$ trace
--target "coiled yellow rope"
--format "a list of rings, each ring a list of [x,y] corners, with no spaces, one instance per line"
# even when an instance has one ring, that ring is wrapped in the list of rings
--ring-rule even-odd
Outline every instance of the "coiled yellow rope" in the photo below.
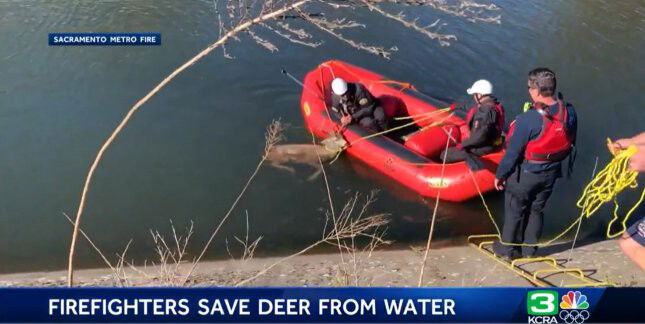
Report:
[[[612,200],[615,206],[612,218],[608,225],[606,233],[607,238],[613,238],[622,234],[626,229],[626,223],[631,215],[636,209],[645,199],[645,188],[639,199],[626,214],[621,222],[621,229],[617,232],[613,233],[611,232],[613,224],[621,218],[618,214],[619,206],[616,198],[619,193],[627,188],[633,189],[638,187],[637,179],[638,173],[629,168],[629,162],[631,157],[638,152],[637,146],[631,146],[626,149],[615,153],[614,159],[587,185],[581,197],[577,202],[577,206],[582,209],[581,215],[588,218],[594,214],[600,206]]]
[[[484,207],[491,221],[496,229],[498,238],[502,244],[513,246],[525,246],[542,247],[550,245],[564,236],[580,222],[585,218],[589,218],[605,203],[613,200],[615,205],[612,219],[608,225],[606,234],[608,238],[613,238],[625,232],[626,228],[626,223],[631,215],[645,199],[645,187],[639,199],[623,218],[621,222],[621,229],[613,234],[611,231],[613,224],[621,218],[618,214],[619,206],[616,200],[617,195],[627,188],[637,188],[638,184],[636,180],[638,174],[629,168],[629,160],[639,150],[634,146],[627,147],[627,149],[617,152],[612,160],[592,180],[585,188],[576,205],[581,209],[581,214],[575,219],[573,223],[553,238],[543,242],[533,244],[523,243],[502,242],[500,229],[491,212],[475,179],[471,171],[470,173],[475,183]]]

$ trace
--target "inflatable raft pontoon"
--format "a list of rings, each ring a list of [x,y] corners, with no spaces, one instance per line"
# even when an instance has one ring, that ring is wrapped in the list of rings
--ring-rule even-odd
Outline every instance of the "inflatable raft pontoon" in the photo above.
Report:
[[[482,193],[494,189],[494,173],[504,152],[495,152],[478,158],[486,165],[483,170],[473,171],[471,175],[466,162],[449,163],[442,167],[438,157],[447,145],[456,145],[468,131],[464,121],[459,117],[452,115],[421,99],[419,93],[399,82],[389,81],[380,75],[340,61],[328,61],[306,74],[301,101],[301,109],[306,125],[313,134],[320,138],[326,138],[341,129],[339,119],[331,109],[331,81],[338,76],[349,82],[360,82],[380,101],[388,116],[394,123],[391,128],[398,124],[415,122],[411,126],[386,134],[374,136],[372,132],[357,125],[351,125],[340,132],[350,145],[346,148],[346,153],[368,165],[375,171],[386,175],[423,196],[451,201],[463,201],[478,195],[478,188]],[[440,126],[432,126],[440,122]]]

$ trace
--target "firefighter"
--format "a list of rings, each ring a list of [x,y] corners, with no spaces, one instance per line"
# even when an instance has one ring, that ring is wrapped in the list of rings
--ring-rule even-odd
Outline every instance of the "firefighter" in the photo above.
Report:
[[[360,83],[349,83],[340,78],[335,78],[332,82],[332,108],[341,118],[341,123],[343,127],[353,123],[358,124],[367,129],[377,132],[387,129],[387,117],[384,110],[380,105],[379,101]]]
[[[528,91],[532,101],[531,108],[516,117],[509,130],[506,152],[497,169],[495,183],[496,190],[505,190],[505,205],[504,224],[501,236],[501,242],[496,242],[493,247],[495,254],[507,260],[519,257],[533,257],[538,249],[534,246],[525,246],[509,245],[504,243],[536,244],[541,236],[543,225],[543,209],[552,192],[556,180],[561,177],[563,160],[569,157],[569,173],[575,157],[575,145],[577,130],[577,119],[574,107],[570,104],[563,101],[561,94],[556,95],[556,74],[548,68],[536,68],[528,73]]]
[[[447,148],[440,156],[446,163],[451,163],[465,160],[468,154],[473,154],[479,156],[493,152],[500,149],[503,142],[502,135],[504,124],[504,110],[501,104],[493,94],[493,85],[487,80],[482,79],[475,82],[466,92],[474,97],[475,105],[469,109],[465,119],[469,132],[469,136],[456,146]]]

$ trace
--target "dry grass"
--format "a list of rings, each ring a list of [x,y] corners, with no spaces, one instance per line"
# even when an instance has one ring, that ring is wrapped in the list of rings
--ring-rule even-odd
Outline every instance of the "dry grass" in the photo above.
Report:
[[[267,159],[269,153],[275,145],[279,143],[282,138],[282,134],[284,127],[282,123],[278,120],[274,120],[268,127],[265,136],[265,148],[261,159],[233,203],[212,232],[209,238],[202,249],[198,257],[193,262],[191,268],[185,276],[182,285],[184,284],[193,273],[202,259],[223,225],[228,219],[258,173],[261,167]]]
[[[369,246],[375,247],[388,241],[383,240],[379,231],[388,221],[386,214],[378,214],[366,216],[366,212],[369,206],[374,200],[369,196],[358,213],[354,213],[354,208],[360,199],[360,194],[356,194],[346,202],[340,213],[336,216],[336,221],[331,220],[333,226],[325,226],[321,239],[309,245],[297,252],[282,258],[268,265],[253,275],[238,282],[233,286],[242,286],[252,282],[258,278],[268,273],[277,266],[297,256],[304,254],[321,245],[328,244],[338,246],[340,241],[340,250],[347,251],[352,245],[354,240],[359,237],[365,237],[370,238],[372,243]],[[345,266],[349,264],[344,261],[340,265]],[[345,274],[349,274],[348,270],[343,270]]]
[[[242,248],[242,252],[238,260],[245,263],[253,258],[255,254],[255,251],[263,237],[261,236],[252,241],[249,241],[249,218],[248,211],[246,211],[246,230],[245,234],[244,239],[240,239],[238,236],[234,236],[234,239],[240,244]],[[228,254],[231,258],[236,259],[232,254],[229,249],[228,240],[226,240],[226,245]]]
[[[379,246],[390,244],[391,241],[384,239],[387,229],[383,226],[387,223],[383,222],[372,226],[359,234],[343,240],[339,248],[346,258],[342,259],[336,270],[336,275],[333,279],[332,284],[338,286],[371,286],[374,279],[369,277],[364,270],[372,256],[372,252],[376,250]],[[367,195],[356,218],[363,218],[371,204],[376,201],[376,190]],[[360,196],[357,192],[345,205],[340,215],[353,213],[356,203],[360,200]],[[357,244],[357,238],[368,238],[368,242],[364,244]],[[345,224],[339,224],[341,229]],[[346,218],[340,217],[341,221]]]

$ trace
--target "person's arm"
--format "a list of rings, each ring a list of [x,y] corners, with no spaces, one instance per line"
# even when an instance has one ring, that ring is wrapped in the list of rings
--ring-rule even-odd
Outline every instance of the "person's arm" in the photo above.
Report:
[[[568,117],[568,124],[569,135],[571,139],[574,146],[576,145],[578,123],[577,114],[573,106],[569,106]]]
[[[617,140],[613,142],[608,141],[607,146],[610,152],[615,155],[621,150],[625,149],[632,145],[640,146],[645,147],[645,132],[643,132],[631,138],[625,138]]]
[[[636,146],[638,150],[636,154],[633,155],[630,159],[630,168],[635,171],[640,172],[645,172],[645,144],[637,144]]]
[[[619,139],[613,143],[617,144],[621,146],[621,148],[625,148],[631,145],[645,145],[645,132],[643,132],[631,138]]]
[[[371,106],[364,107],[360,106],[359,110],[352,114],[352,119],[355,120],[359,120],[363,118],[364,117],[371,116],[373,113],[373,107]]]
[[[449,107],[452,113],[457,117],[465,121],[470,110],[471,109],[476,109],[476,107],[470,107],[465,104],[452,103]]]
[[[371,94],[363,85],[357,83],[355,96],[356,104],[359,109],[352,115],[352,119],[358,120],[364,117],[371,116],[373,112],[376,102],[375,98]]]
[[[514,131],[508,142],[507,150],[497,169],[496,178],[503,181],[507,179],[514,171],[524,154],[526,146],[531,138],[532,132],[529,118],[532,117],[527,114],[522,114],[517,117],[515,122]]]
[[[497,112],[493,109],[488,109],[486,113],[475,116],[473,129],[471,129],[470,136],[465,140],[461,144],[462,148],[466,149],[479,147],[484,145],[490,142],[490,138],[491,134],[494,134],[497,127],[496,118],[497,120]]]
[[[332,109],[336,112],[341,115],[343,114],[343,109],[342,105],[338,96],[334,95],[332,95]]]

